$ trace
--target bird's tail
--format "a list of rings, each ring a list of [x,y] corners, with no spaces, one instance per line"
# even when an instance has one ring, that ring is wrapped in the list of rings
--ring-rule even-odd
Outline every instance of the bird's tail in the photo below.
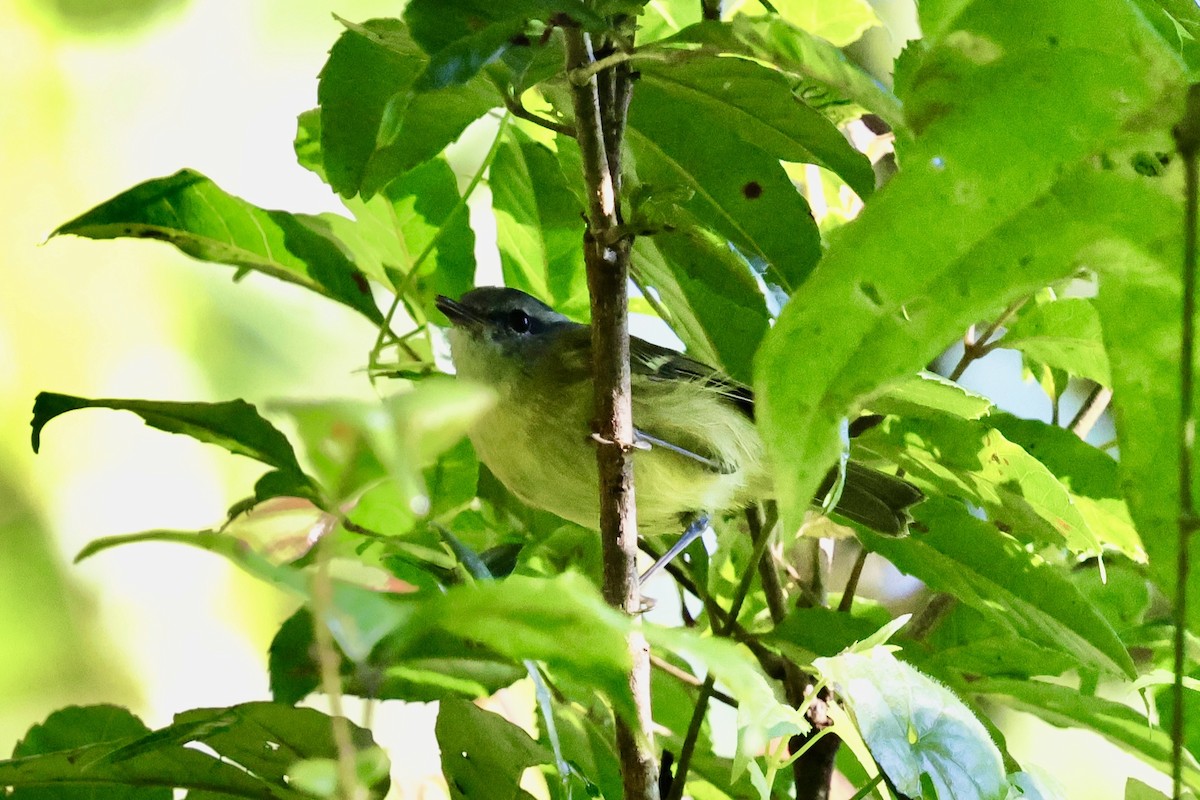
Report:
[[[904,534],[911,519],[908,508],[924,499],[923,493],[915,486],[903,479],[852,461],[847,464],[845,482],[833,512],[881,533],[895,535]],[[832,486],[838,475],[835,470],[825,480],[817,496],[822,498]]]

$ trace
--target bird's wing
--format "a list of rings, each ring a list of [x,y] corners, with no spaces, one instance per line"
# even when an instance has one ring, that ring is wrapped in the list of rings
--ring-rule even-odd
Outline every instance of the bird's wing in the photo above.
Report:
[[[751,389],[727,376],[718,370],[670,349],[630,336],[630,352],[631,368],[635,373],[653,380],[687,380],[699,382],[719,394],[752,419],[754,418],[754,397]]]

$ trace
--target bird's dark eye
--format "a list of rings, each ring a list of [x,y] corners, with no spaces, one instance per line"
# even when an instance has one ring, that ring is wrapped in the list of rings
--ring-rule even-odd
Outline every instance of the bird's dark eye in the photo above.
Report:
[[[508,319],[508,325],[514,332],[523,334],[529,332],[531,328],[531,320],[528,314],[520,309],[509,312]]]

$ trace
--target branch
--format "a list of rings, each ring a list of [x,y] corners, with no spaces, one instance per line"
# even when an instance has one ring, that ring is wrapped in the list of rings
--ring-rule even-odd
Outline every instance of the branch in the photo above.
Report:
[[[1200,180],[1200,83],[1189,86],[1184,117],[1172,132],[1185,165],[1185,195],[1181,349],[1180,356],[1179,480],[1180,504],[1174,619],[1174,668],[1172,738],[1172,767],[1173,797],[1181,797],[1185,731],[1184,708],[1185,635],[1187,624],[1187,585],[1190,571],[1189,554],[1191,535],[1198,528],[1192,493],[1192,452],[1195,436],[1195,423],[1193,405],[1194,361],[1194,330],[1197,252],[1198,184]]]
[[[553,132],[573,138],[577,135],[574,127],[543,116],[531,111],[523,105],[520,98],[510,93],[497,79],[493,79],[493,83],[503,100],[506,109],[513,116],[530,122]]]
[[[971,334],[973,327],[964,338],[964,353],[948,377],[951,381],[957,381],[972,362],[984,356],[993,349],[991,341],[999,329],[1013,317],[1024,305],[1028,300],[1027,296],[1015,302],[1007,308],[990,324],[981,337],[975,339]]]
[[[588,197],[587,224],[583,244],[591,304],[593,373],[602,544],[604,568],[604,597],[609,604],[633,616],[640,611],[641,599],[636,570],[638,544],[631,454],[633,446],[627,298],[630,242],[620,234],[617,170],[606,145],[614,134],[605,131],[604,117],[624,116],[624,109],[603,109],[596,76],[582,83],[571,82],[577,139],[580,149]],[[643,636],[634,630],[629,639],[632,661],[629,683],[638,714],[637,728],[618,717],[616,721],[616,742],[626,800],[658,800],[658,774],[651,737],[652,724],[649,688],[649,648]],[[577,27],[564,27],[568,75],[595,63],[589,35]]]
[[[1102,416],[1112,398],[1112,390],[1098,384],[1090,393],[1075,416],[1067,427],[1081,439],[1085,439],[1092,429]]]

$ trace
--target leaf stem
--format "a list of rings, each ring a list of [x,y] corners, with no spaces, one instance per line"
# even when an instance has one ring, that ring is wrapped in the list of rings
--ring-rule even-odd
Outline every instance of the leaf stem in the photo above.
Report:
[[[1180,506],[1174,616],[1174,666],[1172,737],[1172,781],[1174,798],[1182,797],[1185,726],[1185,696],[1184,689],[1187,616],[1187,586],[1190,569],[1190,547],[1192,535],[1198,528],[1192,493],[1192,455],[1196,425],[1193,408],[1196,270],[1197,262],[1198,184],[1200,180],[1200,83],[1189,86],[1184,117],[1172,132],[1185,166],[1184,248],[1182,271],[1182,319],[1180,363],[1179,472]]]
[[[865,563],[869,553],[866,548],[861,546],[844,589],[837,610],[842,613],[849,613],[852,608],[853,602]]]

